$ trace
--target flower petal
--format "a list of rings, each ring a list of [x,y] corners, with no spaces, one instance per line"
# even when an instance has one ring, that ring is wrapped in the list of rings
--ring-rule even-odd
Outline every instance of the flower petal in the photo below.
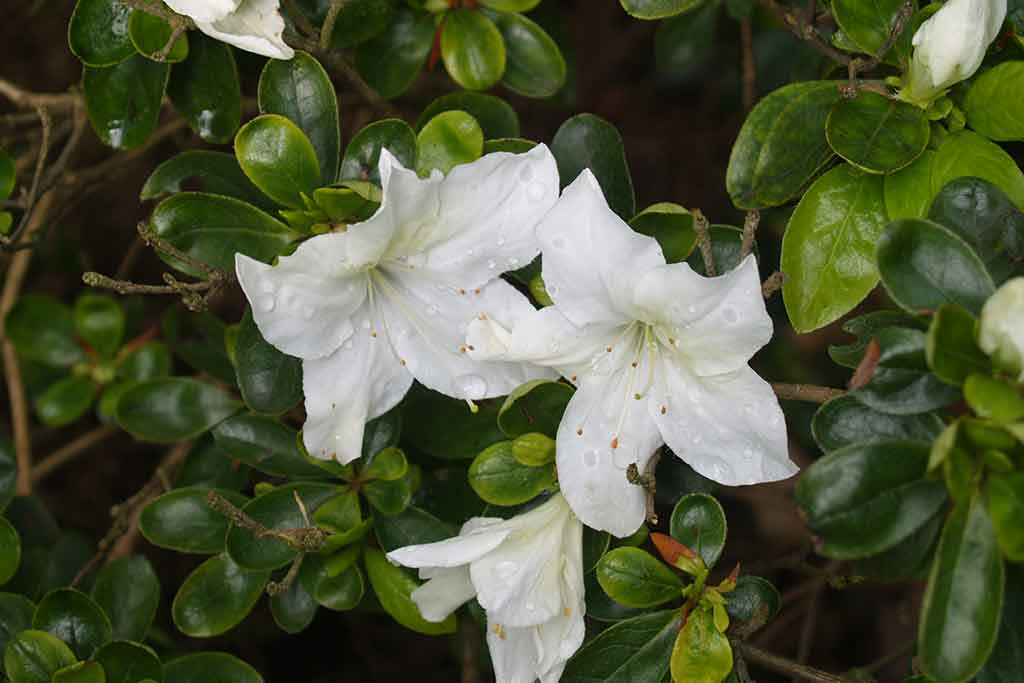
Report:
[[[648,403],[649,411],[669,447],[700,474],[724,485],[735,486],[774,481],[791,477],[798,468],[789,460],[784,417],[771,387],[748,367],[717,376],[700,377],[687,371],[681,364],[662,357],[659,362],[656,383]]]
[[[322,358],[336,350],[352,333],[351,315],[362,303],[366,295],[365,274],[345,266],[346,234],[325,234],[308,240],[298,247],[294,254],[280,258],[277,266],[272,267],[241,254],[236,254],[236,271],[240,285],[250,303],[255,321],[265,339],[284,353],[306,359]]]
[[[360,457],[365,423],[391,409],[404,397],[412,383],[412,375],[402,366],[385,336],[377,331],[381,327],[364,308],[351,317],[356,331],[334,353],[323,359],[308,359],[303,362],[303,385],[307,417],[303,432],[304,444],[311,455],[322,459],[333,458],[344,464]]]
[[[637,400],[635,392],[643,390],[651,371],[646,353],[638,357],[629,355],[628,343],[622,343],[622,349],[608,354],[608,368],[598,366],[583,381],[568,405],[556,437],[556,460],[560,486],[574,513],[585,525],[623,537],[630,535],[642,524],[645,516],[645,494],[643,488],[626,480],[626,469],[634,462],[641,473],[662,440],[643,400]],[[635,369],[630,358],[638,358]]]
[[[166,0],[166,5],[176,13],[187,16],[198,22],[210,22],[222,19],[236,10],[243,0]]]
[[[616,323],[635,318],[633,303],[633,287],[639,275],[666,262],[655,239],[634,232],[609,208],[597,181],[589,170],[584,170],[577,179],[566,188],[562,196],[538,227],[537,232],[543,255],[543,277],[548,294],[563,313],[573,322],[579,325],[591,323]]]
[[[278,0],[242,0],[235,10],[225,16],[208,21],[196,19],[196,27],[210,37],[232,45],[246,51],[277,59],[292,59],[295,51],[283,41],[285,22],[280,13]]]
[[[636,304],[643,312],[645,320],[655,325],[664,338],[662,343],[673,346],[669,338],[676,340],[678,352],[686,358],[690,368],[701,376],[729,372],[745,366],[754,353],[766,344],[772,336],[773,326],[765,307],[756,260],[751,254],[735,269],[719,277],[709,278],[698,275],[685,263],[663,266],[649,271],[642,277],[635,290]]]
[[[387,325],[387,332],[396,350],[416,379],[429,388],[455,398],[480,399],[504,395],[529,380],[554,377],[554,373],[530,364],[504,361],[485,362],[471,357],[465,339],[468,322],[481,315],[493,318],[502,325],[511,327],[522,317],[533,313],[534,309],[525,297],[503,280],[496,280],[481,288],[472,290],[454,290],[439,281],[430,279],[431,273],[381,266],[372,276],[373,297]]]
[[[495,622],[489,616],[487,640],[496,683],[534,683],[539,676],[538,649],[536,645],[539,637],[536,627],[514,628]]]
[[[410,568],[453,568],[468,564],[479,559],[492,551],[503,543],[513,530],[506,525],[496,524],[475,532],[467,533],[438,542],[408,546],[394,550],[387,555],[389,560]]]
[[[433,622],[442,622],[461,605],[475,597],[475,590],[471,582],[468,567],[461,566],[435,570],[429,580],[411,594],[411,598],[425,620]]]

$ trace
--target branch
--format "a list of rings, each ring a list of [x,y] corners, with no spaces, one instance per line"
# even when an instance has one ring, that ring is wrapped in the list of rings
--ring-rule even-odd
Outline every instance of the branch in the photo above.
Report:
[[[20,108],[36,108],[41,107],[53,109],[70,109],[76,106],[81,100],[80,94],[72,93],[35,93],[22,88],[0,77],[0,94]]]
[[[796,680],[812,683],[843,683],[842,678],[833,674],[788,660],[737,640],[731,640],[733,647],[747,662],[753,663],[774,672],[791,676]]]
[[[119,432],[116,428],[109,426],[102,426],[80,436],[54,452],[33,468],[31,475],[33,485],[38,483],[62,466],[87,451],[95,445]]]
[[[364,80],[355,68],[346,58],[336,51],[326,50],[321,49],[318,41],[309,38],[297,37],[293,41],[298,47],[312,54],[322,61],[331,71],[343,78],[352,86],[366,102],[384,116],[392,118],[402,118],[401,112],[390,102],[382,96]]]
[[[846,392],[840,389],[811,385],[780,383],[772,383],[772,388],[778,398],[785,400],[790,400],[817,403],[824,403],[834,398],[844,395]]]
[[[346,4],[348,0],[331,0],[331,4],[320,30],[319,45],[321,50],[329,50],[331,41],[338,16],[341,10]]]
[[[758,0],[759,4],[769,11],[792,33],[797,37],[807,42],[818,52],[843,65],[849,65],[852,57],[829,44],[815,28],[813,15],[807,16],[806,11],[794,6],[787,9],[775,0]]]
[[[715,277],[717,273],[715,265],[709,230],[709,224],[707,219],[700,210],[695,209],[691,212],[694,218],[694,228],[705,267],[705,272],[708,277]]]

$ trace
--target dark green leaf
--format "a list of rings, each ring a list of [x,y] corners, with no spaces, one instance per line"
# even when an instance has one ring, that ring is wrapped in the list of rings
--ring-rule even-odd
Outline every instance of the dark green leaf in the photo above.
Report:
[[[324,470],[305,461],[297,447],[297,432],[292,428],[270,417],[247,413],[234,416],[218,424],[213,430],[213,436],[218,446],[232,457],[266,474],[282,477],[326,477]]]
[[[112,639],[112,626],[110,620],[101,607],[87,595],[72,588],[62,588],[50,592],[40,601],[34,614],[32,628],[48,632],[59,638],[70,647],[78,659],[90,659],[98,649]]]
[[[243,399],[249,407],[256,412],[278,414],[290,410],[302,400],[302,363],[300,359],[284,354],[263,339],[255,323],[250,310],[246,309],[238,330],[235,346],[235,358],[238,383]]]
[[[175,107],[189,123],[190,127],[205,141],[221,145],[231,141],[241,122],[241,87],[233,53],[228,45],[197,33],[193,35],[188,59],[173,67],[167,91]]]
[[[97,662],[91,661],[80,662],[64,668],[55,673],[52,679],[52,683],[107,683],[106,675],[102,665]]]
[[[854,574],[882,581],[926,580],[933,555],[947,511],[943,508],[938,511],[925,525],[892,548],[877,555],[855,561],[853,565]]]
[[[923,110],[918,107],[862,89],[854,99],[842,99],[833,108],[826,123],[826,136],[831,147],[839,155],[858,168],[871,173],[892,173],[909,165],[924,152],[930,139],[930,123]]]
[[[630,607],[638,608],[653,607],[681,597],[683,582],[669,567],[649,553],[638,548],[620,547],[606,553],[597,564],[596,573],[597,579],[603,590],[617,602]]]
[[[0,513],[4,510],[15,496],[17,475],[17,460],[13,443],[0,431]]]
[[[851,394],[870,408],[887,414],[908,415],[923,413],[948,405],[959,399],[960,391],[942,382],[927,370],[926,357],[926,335],[918,330],[895,327],[881,330],[876,336],[881,349],[876,368],[867,386],[858,389]]]
[[[672,84],[689,84],[703,78],[716,53],[716,28],[720,11],[720,4],[715,2],[707,2],[696,11],[678,15],[660,23],[654,35],[654,52],[656,73],[666,82]]]
[[[318,557],[313,559],[300,575],[307,589],[313,596],[317,604],[335,611],[347,611],[355,608],[360,602],[365,592],[365,583],[363,575],[358,566],[351,564],[333,576],[328,562]],[[346,551],[353,563],[358,554],[358,547]]]
[[[159,62],[177,63],[186,59],[190,53],[190,41],[187,33],[183,33],[178,36],[169,51],[165,49],[173,33],[173,29],[168,21],[158,16],[141,10],[131,12],[128,23],[129,37],[135,49],[142,55]]]
[[[47,426],[54,427],[64,426],[73,422],[83,415],[90,407],[98,392],[98,386],[89,376],[71,375],[60,380],[52,385],[35,400],[35,410],[40,421]]]
[[[658,242],[668,263],[676,263],[685,261],[693,251],[697,240],[692,214],[683,207],[676,204],[666,202],[651,205],[636,215],[630,222],[630,226],[637,232],[654,237]]]
[[[270,611],[277,626],[287,633],[292,634],[300,633],[310,625],[315,617],[319,607],[318,603],[300,580],[294,580],[285,592],[274,594],[269,601]]]
[[[142,440],[167,443],[193,438],[201,434],[239,410],[242,405],[222,390],[211,384],[188,378],[173,377],[145,381],[134,385],[121,395],[117,408],[116,419],[122,428]]]
[[[188,576],[175,597],[172,606],[172,614],[175,625],[185,634],[192,637],[210,637],[224,633],[240,623],[256,604],[270,576],[270,571],[247,571],[238,566],[225,553],[209,558]]]
[[[96,67],[112,66],[134,55],[136,51],[129,37],[129,17],[132,11],[129,7],[118,0],[79,0],[70,21],[68,32],[70,50],[86,65]]]
[[[266,210],[275,210],[276,204],[263,195],[244,174],[235,157],[227,153],[202,150],[188,150],[160,164],[148,178],[139,196],[143,200],[158,199],[164,195],[177,193],[185,190],[186,180],[198,181],[202,192],[230,197]]]
[[[931,183],[931,177],[937,153],[931,150],[927,150],[911,164],[900,171],[885,176],[884,183],[885,206],[890,220],[909,218],[922,218],[926,216],[934,195]]]
[[[85,293],[76,300],[73,313],[76,335],[104,358],[111,358],[122,344],[125,328],[125,315],[117,301],[108,295]]]
[[[1024,562],[1024,471],[1005,474],[990,474],[986,489],[988,512],[1002,552],[1010,562]]]
[[[507,506],[519,505],[533,499],[542,492],[554,488],[555,482],[554,466],[531,467],[522,464],[513,456],[512,441],[501,441],[482,451],[469,468],[469,482],[476,493],[485,501],[494,505]]]
[[[6,518],[0,517],[0,585],[7,583],[17,572],[21,562],[22,547],[20,537],[17,531]]]
[[[727,534],[727,523],[724,511],[718,501],[711,495],[704,493],[692,493],[680,498],[673,510],[670,521],[670,535],[699,555],[708,569],[712,569],[719,559],[724,548]]]
[[[581,648],[569,662],[561,678],[561,683],[618,683],[661,682],[669,669],[669,658],[680,627],[679,610],[667,610],[626,620],[614,625],[600,634]]]
[[[391,564],[380,550],[368,547],[365,551],[365,563],[370,582],[378,599],[385,610],[401,625],[411,630],[427,635],[437,635],[453,633],[455,629],[455,618],[453,614],[443,621],[438,623],[426,621],[421,615],[418,608],[409,596],[419,585],[404,570]]]
[[[356,53],[356,67],[365,80],[382,96],[389,99],[396,97],[406,91],[415,79],[426,61],[431,49],[435,30],[433,17],[430,13],[413,10],[403,5],[398,8],[391,24],[382,34],[359,46]]]
[[[597,179],[612,210],[625,220],[629,220],[635,214],[635,199],[633,185],[621,136],[610,122],[591,114],[580,114],[567,120],[556,133],[551,144],[551,150],[557,162],[562,188],[576,179],[583,170],[589,168]]]
[[[170,71],[170,64],[154,62],[140,55],[134,55],[116,65],[102,68],[85,66],[83,80],[86,109],[91,123],[99,138],[106,144],[116,149],[132,149],[143,145],[157,126],[163,97]]]
[[[139,683],[149,680],[158,682],[163,680],[163,667],[159,657],[152,649],[140,643],[125,641],[115,641],[104,646],[97,652],[95,659],[102,667],[106,675],[106,683]]]
[[[529,433],[538,432],[554,438],[562,416],[574,390],[570,385],[561,382],[549,380],[535,380],[519,386],[509,394],[498,413],[498,423],[505,435],[512,438]]]
[[[778,612],[781,606],[781,595],[772,583],[758,576],[750,575],[743,575],[738,578],[734,591],[726,595],[726,610],[732,621],[732,629],[747,635],[759,629],[771,620]]]
[[[118,558],[103,567],[98,574],[91,590],[91,596],[109,617],[112,624],[112,637],[116,639],[141,641],[146,637],[160,601],[160,586],[158,578],[148,560],[141,555]]]
[[[0,593],[0,653],[4,652],[9,641],[17,634],[30,629],[35,606],[31,601],[24,596],[12,593]],[[4,675],[5,671],[3,657],[0,655],[0,675]]]
[[[339,180],[364,180],[377,184],[381,183],[378,167],[381,149],[387,149],[405,168],[415,168],[417,152],[417,143],[416,134],[406,122],[398,119],[385,119],[373,123],[360,130],[347,145],[339,174]]]
[[[240,129],[235,138],[234,149],[240,165],[247,176],[263,193],[284,206],[300,209],[305,207],[302,194],[311,195],[321,184],[321,172],[315,148],[302,129],[288,118],[275,114],[264,114],[252,120]]]
[[[416,124],[416,129],[422,129],[432,118],[443,112],[457,110],[470,114],[479,124],[486,139],[503,138],[514,138],[520,136],[520,127],[518,115],[512,107],[502,99],[488,94],[469,91],[460,91],[441,96],[429,104],[420,115]],[[371,128],[367,127],[364,132]]]
[[[935,197],[943,187],[956,178],[968,176],[981,178],[999,187],[1019,207],[1024,207],[1024,174],[1010,155],[998,145],[972,131],[962,130],[947,137],[938,148],[932,167],[930,196]]]
[[[880,331],[886,328],[899,326],[912,328],[920,326],[916,319],[900,311],[880,310],[850,319],[843,324],[842,330],[857,337],[857,342],[841,346],[835,345],[828,347],[829,354],[833,361],[842,366],[853,369],[857,368],[869,343],[876,335]]]
[[[69,367],[86,359],[85,354],[75,341],[73,315],[66,305],[47,295],[27,294],[18,298],[13,307],[7,314],[5,331],[7,336],[22,357],[54,367]]]
[[[230,520],[210,506],[207,501],[208,494],[213,491],[240,507],[245,505],[250,499],[234,491],[197,486],[176,489],[161,496],[143,508],[139,522],[139,528],[145,538],[155,545],[185,553],[214,554],[223,551]]]
[[[389,516],[400,514],[410,503],[415,482],[419,477],[418,468],[409,468],[404,477],[394,481],[375,480],[368,483],[363,487],[362,492],[366,499],[376,510],[384,515]]]
[[[528,97],[541,98],[553,97],[566,83],[567,68],[565,60],[555,42],[541,26],[520,13],[488,13],[503,38],[507,59],[501,83],[509,90]],[[516,137],[518,134],[501,137]]]
[[[903,4],[903,0],[879,0],[872,2],[866,2],[855,0],[833,0],[832,12],[839,27],[861,52],[871,55],[877,54],[885,44]]]
[[[13,636],[7,644],[4,653],[4,670],[13,683],[50,683],[52,675],[62,668],[74,664],[77,660],[70,648],[59,639],[47,632],[36,630],[25,630]]]
[[[1004,424],[1024,420],[1024,395],[1017,389],[1002,380],[982,375],[970,375],[964,385],[964,394],[969,406],[979,416],[983,418],[989,418],[996,422]]]
[[[410,545],[431,543],[447,539],[456,535],[456,530],[429,513],[415,506],[409,506],[400,515],[376,518],[374,525],[375,532],[381,548],[388,552]]]
[[[914,415],[891,415],[874,410],[865,405],[854,395],[844,395],[825,403],[815,414],[811,425],[814,437],[819,446],[827,452],[859,443],[871,443],[896,439],[914,440],[929,443],[936,437],[943,427],[941,419],[933,413]]]
[[[1014,683],[1024,668],[1024,566],[1011,564],[1006,566],[1006,585],[998,638],[991,655],[977,675],[977,683]]]
[[[263,683],[263,678],[258,672],[245,662],[230,654],[217,652],[200,652],[169,660],[164,667],[164,683],[193,683],[204,678],[221,683]]]
[[[232,460],[230,456],[216,445],[211,436],[205,434],[193,445],[188,454],[175,482],[175,488],[183,488],[197,486],[205,488],[220,488],[236,491],[243,489],[249,482],[249,468]]]
[[[463,401],[449,398],[418,385],[414,385],[402,403],[404,431],[403,437],[417,449],[437,458],[446,459],[472,459],[485,448],[506,438],[495,422],[499,407],[491,401],[478,404],[478,412],[472,413]],[[445,430],[436,429],[439,424],[447,425]]]
[[[331,46],[337,49],[346,49],[364,43],[382,33],[391,23],[394,17],[397,3],[393,0],[348,0],[340,5],[331,39]]]

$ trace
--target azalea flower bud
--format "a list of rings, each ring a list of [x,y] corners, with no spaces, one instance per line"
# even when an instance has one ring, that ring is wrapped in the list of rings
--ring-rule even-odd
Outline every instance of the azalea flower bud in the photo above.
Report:
[[[987,301],[982,310],[979,334],[979,345],[984,352],[990,355],[996,365],[1016,375],[1019,381],[1024,381],[1024,277],[1017,277],[1007,282]]]
[[[997,36],[1005,17],[1007,8],[1006,0],[950,0],[923,23],[913,37],[914,51],[905,87],[899,94],[902,99],[926,107],[953,85],[972,76],[981,65],[988,47]]]
[[[213,38],[247,51],[273,58],[288,60],[294,57],[294,50],[285,43],[282,36],[285,26],[285,22],[279,11],[279,0],[166,0],[166,4],[174,11],[191,18],[199,30]]]

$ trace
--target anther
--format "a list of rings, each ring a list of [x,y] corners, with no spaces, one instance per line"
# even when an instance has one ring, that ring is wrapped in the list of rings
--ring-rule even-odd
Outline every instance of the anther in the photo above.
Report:
[[[576,431],[576,433],[578,436],[582,436],[583,434],[583,430],[582,428],[578,428]]]
[[[661,415],[662,414],[666,414],[667,410],[667,406],[663,405],[660,408]]]
[[[611,448],[613,449],[617,449],[619,444],[619,440],[617,436],[611,440]]]

